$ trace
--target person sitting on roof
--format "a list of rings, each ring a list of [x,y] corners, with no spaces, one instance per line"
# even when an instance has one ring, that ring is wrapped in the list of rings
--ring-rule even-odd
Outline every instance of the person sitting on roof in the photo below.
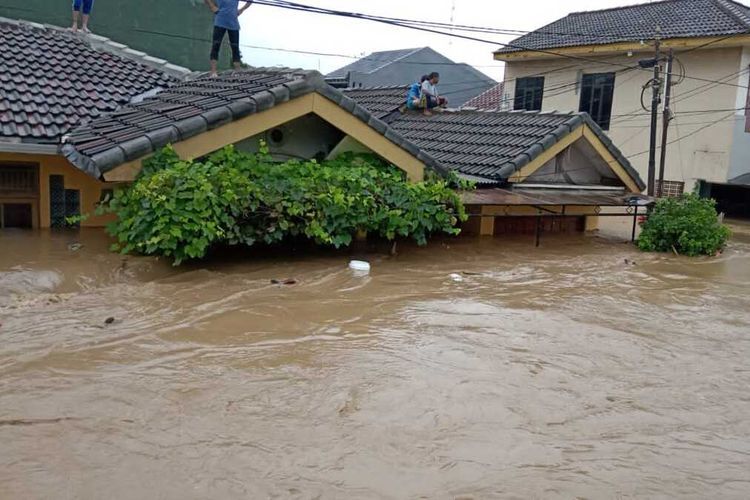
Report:
[[[408,87],[407,95],[405,104],[398,109],[403,113],[404,113],[408,110],[424,109],[421,86],[424,81],[428,79],[427,74],[421,77],[420,81],[414,83]]]
[[[432,115],[431,109],[447,106],[447,99],[439,96],[437,89],[437,85],[439,82],[439,73],[433,72],[428,75],[426,80],[422,81],[421,86],[421,90],[423,102],[424,114],[428,116]]]
[[[89,33],[88,24],[90,14],[93,8],[94,0],[73,0],[72,5],[73,10],[72,15],[73,23],[71,28],[73,32],[78,32],[78,25],[79,17],[82,13],[81,28],[84,33]]]
[[[235,70],[241,68],[241,57],[239,43],[239,36],[240,26],[238,18],[252,4],[252,0],[245,0],[245,5],[239,9],[239,0],[203,0],[215,15],[210,58],[211,76],[217,76],[217,64],[220,48],[224,38],[225,33],[227,32],[232,53],[232,59]]]

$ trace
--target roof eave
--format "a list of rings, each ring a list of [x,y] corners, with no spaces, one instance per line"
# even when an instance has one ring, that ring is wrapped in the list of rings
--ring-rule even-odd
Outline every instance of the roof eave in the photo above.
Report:
[[[632,52],[649,52],[654,50],[650,45],[639,40],[632,40],[605,44],[593,44],[562,47],[540,47],[533,49],[527,49],[508,51],[502,48],[493,52],[494,60],[509,62],[520,60],[533,60],[554,59],[560,57],[587,55],[607,55]],[[665,38],[661,42],[662,49],[699,49],[702,45],[707,49],[734,47],[750,44],[750,32],[727,35],[686,37]]]
[[[58,144],[45,144],[22,142],[5,142],[0,139],[0,153],[38,154],[39,155],[58,155],[60,151]]]

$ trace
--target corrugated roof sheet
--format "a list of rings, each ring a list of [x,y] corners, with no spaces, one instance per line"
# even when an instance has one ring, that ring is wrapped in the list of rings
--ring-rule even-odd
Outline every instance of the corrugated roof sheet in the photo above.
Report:
[[[462,198],[463,202],[470,205],[558,206],[563,205],[598,206],[629,206],[641,204],[650,201],[648,197],[633,196],[633,194],[622,191],[581,189],[525,189],[519,186],[507,189],[503,188],[480,189],[463,193]]]
[[[654,39],[659,28],[659,36],[663,39],[736,35],[750,33],[750,8],[730,0],[667,0],[595,11],[573,13],[550,24],[512,41],[510,45],[497,50],[496,55],[527,50],[543,50],[566,47],[615,43]]]

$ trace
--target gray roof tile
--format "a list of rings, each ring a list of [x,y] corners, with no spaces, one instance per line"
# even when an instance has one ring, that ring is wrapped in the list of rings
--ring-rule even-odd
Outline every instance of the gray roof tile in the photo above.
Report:
[[[318,72],[281,68],[254,69],[221,73],[218,78],[202,77],[175,85],[133,104],[128,104],[113,112],[104,114],[85,125],[77,127],[66,138],[61,150],[71,162],[91,175],[98,177],[127,160],[141,157],[163,146],[166,141],[175,142],[189,138],[206,130],[274,106],[305,93],[317,92],[349,112],[381,134],[386,135],[393,142],[412,154],[420,153],[427,166],[445,172],[444,168],[427,153],[422,154],[419,148],[364,107],[327,84]]]
[[[365,73],[371,73],[381,68],[423,49],[424,48],[410,48],[408,49],[403,49],[387,51],[374,52],[365,57],[332,72],[326,75],[326,78],[345,78],[350,72]]]
[[[512,41],[509,45],[497,50],[496,55],[529,50],[548,50],[557,48],[648,40],[655,38],[657,26],[662,39],[721,36],[750,33],[750,8],[730,0],[666,0],[655,2],[595,11],[573,13],[539,29]]]
[[[506,180],[512,174],[558,142],[583,123],[587,124],[626,168],[639,185],[644,186],[637,172],[596,123],[584,113],[552,113],[461,110],[449,110],[427,117],[419,113],[409,112],[403,115],[397,110],[405,99],[405,88],[346,89],[344,93],[365,107],[372,106],[371,111],[382,119],[389,127],[386,138],[392,131],[419,148],[418,159],[422,154],[435,160],[442,168],[453,170],[465,175],[482,176],[486,182],[498,182]]]
[[[149,65],[148,56],[123,46],[119,54],[112,53],[117,49],[113,43],[93,36],[76,35],[62,28],[46,26],[0,18],[0,134],[0,138],[34,142],[56,142],[75,125],[94,119],[103,112],[113,111],[133,98],[153,88],[164,88],[179,82],[176,78],[158,68]]]

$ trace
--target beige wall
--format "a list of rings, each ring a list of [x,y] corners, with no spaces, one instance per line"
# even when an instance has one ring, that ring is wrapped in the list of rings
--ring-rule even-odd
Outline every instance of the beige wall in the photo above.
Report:
[[[729,85],[715,85],[702,81],[685,79],[681,84],[673,87],[673,109],[677,115],[669,128],[669,140],[694,134],[668,147],[665,180],[685,181],[687,190],[691,190],[697,179],[720,182],[725,182],[728,176],[736,125],[744,120],[743,112],[728,111],[702,114],[685,114],[691,111],[713,109],[732,109],[743,105],[747,89]],[[563,68],[545,75],[545,91],[543,101],[543,111],[578,111],[580,94],[578,85],[562,86],[579,81],[583,73],[613,72],[622,69],[608,64],[614,62],[633,67],[639,59],[649,57],[649,52],[626,55],[597,57],[602,63],[563,59],[536,61],[511,61],[507,63],[505,77],[507,94],[512,98],[515,92],[515,79]],[[645,181],[647,177],[648,154],[638,154],[648,150],[650,117],[640,106],[641,87],[651,78],[651,72],[634,70],[616,75],[612,114],[612,124],[608,133],[614,142],[630,160]],[[718,80],[734,74],[727,82],[747,86],[747,72],[736,76],[739,71],[747,69],[748,61],[740,47],[696,50],[679,56],[689,76],[711,80]],[[650,98],[646,97],[646,105],[650,106]],[[709,123],[721,119],[714,126]],[[661,115],[658,130],[661,131]],[[656,140],[660,143],[660,132]]]
[[[104,183],[100,182],[72,166],[64,157],[55,155],[38,155],[1,153],[0,158],[0,168],[3,168],[3,164],[10,165],[16,163],[37,165],[39,172],[39,194],[34,213],[34,223],[35,227],[49,228],[50,222],[49,175],[63,175],[66,189],[80,189],[81,203],[80,209],[82,214],[91,213],[91,217],[81,223],[81,225],[91,227],[102,226],[108,221],[107,217],[92,216],[101,195],[101,190],[111,188]]]

